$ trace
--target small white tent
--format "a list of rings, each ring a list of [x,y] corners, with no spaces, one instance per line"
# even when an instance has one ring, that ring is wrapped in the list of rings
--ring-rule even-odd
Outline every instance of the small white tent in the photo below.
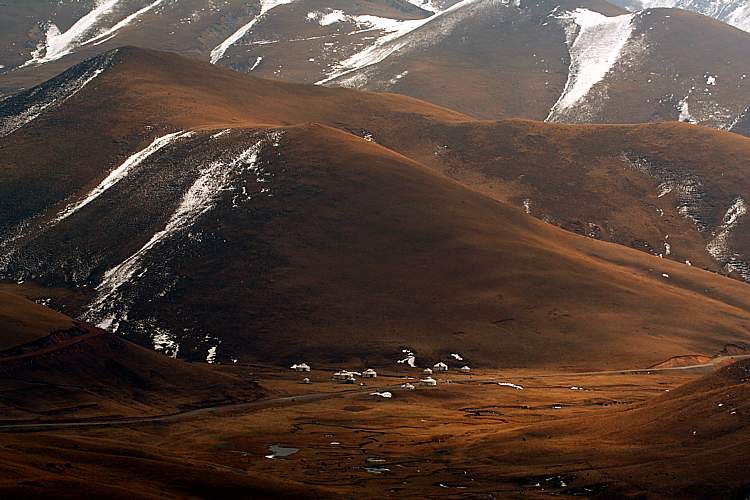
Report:
[[[360,373],[343,370],[335,373],[334,372],[333,379],[342,383],[347,383],[351,384],[356,382],[355,375],[359,375]]]

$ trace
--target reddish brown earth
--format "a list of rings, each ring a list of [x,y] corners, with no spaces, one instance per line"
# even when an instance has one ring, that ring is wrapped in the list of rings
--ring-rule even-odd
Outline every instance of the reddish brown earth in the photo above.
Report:
[[[714,359],[712,357],[696,355],[698,356],[678,356],[674,357],[650,367],[651,368],[675,368],[698,365],[706,365],[711,363]]]
[[[533,218],[509,204],[535,185],[550,206],[565,196],[587,216],[598,212],[580,201],[589,188],[616,213],[622,202],[639,214],[638,193],[655,193],[659,182],[637,172],[622,173],[622,149],[677,164],[692,155],[723,151],[731,182],[694,159],[720,214],[733,189],[740,190],[746,138],[688,126],[573,127],[526,122],[478,122],[460,114],[404,97],[267,82],[160,53],[125,48],[112,66],[75,96],[2,140],[0,225],[10,279],[3,286],[75,313],[86,308],[105,272],[142,248],[164,225],[203,167],[232,157],[263,138],[256,164],[243,164],[208,211],[148,253],[119,298],[131,308],[122,333],[151,348],[159,331],[176,334],[182,358],[205,360],[207,346],[218,347],[216,365],[173,360],[19,298],[0,292],[0,430],[1,498],[93,496],[122,498],[361,497],[546,497],[745,498],[750,491],[746,462],[750,402],[748,360],[711,371],[747,351],[750,299],[746,283],[619,245],[583,237]],[[57,226],[44,225],[62,208],[85,194],[126,158],[165,133],[188,128],[197,134],[144,161],[130,177]],[[377,366],[380,377],[352,386],[331,383],[333,370]],[[437,375],[438,387],[400,388],[439,358],[449,362],[452,371]],[[648,217],[621,217],[617,232],[649,227]],[[278,368],[281,363],[303,361],[314,365],[309,375]],[[700,248],[702,235],[669,228],[672,235]],[[275,444],[299,449],[287,457],[266,458]],[[418,369],[399,364],[404,347],[415,351]],[[503,192],[504,167],[522,179]],[[673,199],[656,198],[676,226]],[[241,185],[253,196],[233,204]],[[455,371],[463,363],[472,366],[471,376]],[[168,277],[176,280],[173,288],[160,288]],[[556,155],[566,162],[561,166],[547,162]],[[455,148],[441,157],[435,146]],[[692,366],[709,356],[711,366]],[[392,398],[371,394],[390,390]]]
[[[744,361],[707,376],[688,371],[583,374],[529,370],[479,371],[471,375],[440,374],[438,388],[399,389],[404,372],[385,371],[362,387],[330,384],[331,371],[313,370],[311,385],[299,384],[300,375],[261,366],[229,367],[224,370],[247,373],[260,380],[268,394],[262,407],[240,407],[168,421],[38,429],[0,428],[0,459],[8,473],[0,482],[0,492],[9,499],[41,494],[51,498],[65,498],[65,489],[84,488],[94,496],[149,498],[161,492],[185,498],[296,497],[400,496],[405,498],[546,497],[640,498],[744,498],[748,490],[745,450],[748,443],[748,363]],[[269,459],[272,444],[298,449],[287,457]],[[393,395],[391,399],[370,395],[374,391],[388,389]],[[497,382],[518,384],[523,390],[501,385]]]
[[[750,197],[743,163],[750,150],[750,142],[737,135],[684,124],[662,124],[607,126],[569,126],[517,120],[497,122],[461,123],[436,128],[431,145],[422,149],[406,146],[409,155],[433,166],[445,174],[497,199],[519,206],[535,216],[577,233],[630,246],[657,255],[709,269],[729,271],[724,262],[718,262],[707,253],[706,245],[715,238],[727,211],[738,198],[746,200]],[[728,241],[740,262],[747,260],[749,237],[747,220],[741,216]],[[695,202],[692,212],[699,224],[679,211],[688,199]],[[660,185],[669,178],[676,187],[666,190]],[[734,270],[737,277],[747,272],[740,263]],[[695,187],[694,195],[686,196],[681,183],[687,188]],[[385,145],[399,139],[385,137]],[[641,171],[642,166],[650,168],[653,173]],[[669,242],[669,254],[664,244]]]

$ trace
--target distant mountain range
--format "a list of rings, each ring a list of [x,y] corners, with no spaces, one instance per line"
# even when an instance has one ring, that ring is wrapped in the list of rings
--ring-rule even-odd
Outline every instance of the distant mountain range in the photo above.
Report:
[[[41,83],[73,64],[117,46],[134,45],[171,51],[270,79],[400,93],[454,109],[475,118],[494,119],[513,117],[572,123],[635,123],[655,121],[682,121],[744,133],[739,124],[750,101],[750,60],[750,35],[700,15],[674,9],[648,9],[633,13],[601,0],[465,0],[461,1],[385,0],[282,0],[206,2],[194,0],[131,0],[36,2],[8,0],[0,15],[0,92],[6,94]]]

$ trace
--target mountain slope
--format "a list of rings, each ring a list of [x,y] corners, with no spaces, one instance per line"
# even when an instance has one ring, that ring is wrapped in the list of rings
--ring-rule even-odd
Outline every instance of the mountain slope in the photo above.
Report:
[[[736,135],[685,125],[579,127],[521,121],[477,122],[464,115],[399,96],[269,82],[157,52],[126,50],[127,56],[117,61],[118,72],[102,74],[84,89],[97,94],[89,100],[73,95],[68,112],[57,111],[55,121],[45,120],[44,112],[34,123],[56,137],[63,122],[70,140],[50,151],[42,137],[22,134],[4,149],[9,162],[18,157],[41,166],[39,180],[54,179],[54,184],[42,183],[62,198],[97,187],[88,179],[102,173],[104,159],[113,169],[160,137],[192,128],[224,128],[237,126],[278,125],[315,121],[338,127],[402,153],[502,201],[512,203],[535,216],[582,234],[638,248],[656,255],[747,278],[750,238],[743,205],[750,197],[744,160],[750,152],[748,140]],[[27,190],[28,177],[6,180],[5,201],[13,206],[14,217],[29,218],[48,207],[45,198],[34,195],[16,201],[13,194]],[[79,141],[86,141],[92,153],[78,162],[79,179],[54,167],[57,158],[76,156]],[[112,64],[106,54],[66,76],[73,83]],[[0,115],[27,116],[16,103],[25,99],[23,94],[0,105]],[[112,99],[118,98],[105,116],[97,108],[97,99]],[[570,203],[570,196],[591,200],[588,204]],[[172,124],[172,128],[159,130],[158,121]],[[157,129],[143,129],[142,123],[151,123]],[[29,158],[29,150],[43,151]],[[68,88],[51,82],[50,88]],[[9,232],[18,219],[5,226]],[[107,92],[97,82],[106,82]]]
[[[750,193],[743,161],[750,152],[750,141],[737,135],[683,124],[663,124],[620,126],[572,126],[515,120],[492,123],[458,123],[432,129],[433,147],[402,146],[397,138],[383,138],[384,143],[430,165],[465,184],[516,206],[537,217],[581,234],[634,247],[662,257],[714,270],[722,270],[748,280],[748,229],[745,204]],[[587,200],[583,204],[572,200]]]
[[[477,365],[582,366],[648,366],[677,354],[714,353],[729,343],[746,343],[749,297],[746,285],[670,261],[568,233],[467,188],[402,155],[372,142],[401,134],[402,147],[418,133],[430,144],[424,132],[479,124],[461,115],[404,97],[261,81],[166,54],[127,48],[112,54],[101,74],[69,98],[10,134],[3,155],[3,274],[8,278],[69,287],[88,298],[80,315],[168,354],[211,362],[235,359],[282,363],[304,360],[315,363],[350,361],[392,365],[407,347],[424,363],[460,349]],[[59,163],[85,146],[88,154],[75,164]],[[332,126],[306,123],[315,118]]]
[[[524,3],[519,4],[484,0],[461,2],[408,32],[383,44],[368,57],[346,61],[322,83],[406,94],[468,113],[475,117],[489,119],[510,116],[518,116],[542,119],[547,115],[564,89],[567,75],[566,59],[568,55],[564,26],[555,20],[555,8],[586,6],[613,16],[623,12],[606,2],[544,2],[540,4]]]
[[[120,46],[131,44],[166,50],[175,50],[187,55],[208,61],[229,63],[235,50],[247,50],[247,38],[262,26],[267,34],[281,33],[289,39],[306,39],[305,31],[320,25],[305,16],[311,12],[338,12],[344,9],[351,14],[367,16],[362,22],[391,22],[424,18],[432,13],[404,0],[359,0],[355,1],[329,0],[261,0],[247,1],[231,0],[209,3],[197,0],[109,0],[98,2],[91,0],[72,0],[29,2],[22,0],[9,0],[0,14],[0,48],[0,72],[5,72],[0,88],[30,87],[95,54]],[[346,40],[348,33],[335,33],[344,46],[353,48],[358,43],[369,43],[364,35],[353,34]],[[283,55],[288,62],[312,68],[306,57],[295,60],[294,53],[303,53],[298,49]],[[241,62],[231,61],[249,69],[255,58],[247,57]],[[297,4],[304,4],[304,11],[297,10]],[[280,27],[273,27],[278,20],[282,21]]]

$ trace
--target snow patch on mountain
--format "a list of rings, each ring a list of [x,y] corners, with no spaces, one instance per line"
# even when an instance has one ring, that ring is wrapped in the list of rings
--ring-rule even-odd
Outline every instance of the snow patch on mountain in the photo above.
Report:
[[[555,16],[565,26],[570,54],[570,63],[568,79],[562,94],[549,113],[546,121],[555,121],[567,111],[581,104],[594,86],[602,81],[619,59],[626,44],[632,35],[634,14],[627,14],[611,17],[586,9],[581,8]]]
[[[237,155],[231,161],[217,160],[213,161],[200,170],[197,178],[185,193],[176,209],[170,217],[164,228],[157,232],[137,251],[118,265],[107,271],[97,289],[97,295],[84,316],[86,320],[95,322],[99,327],[113,331],[117,331],[121,322],[127,320],[128,308],[121,289],[146,273],[149,269],[143,265],[147,256],[163,244],[192,227],[199,218],[215,207],[222,193],[232,188],[231,183],[233,175],[243,170],[253,170],[259,183],[267,181],[257,165],[258,155],[264,144],[269,140],[278,141],[277,135],[270,134],[258,140]]]
[[[675,168],[657,163],[642,155],[626,151],[622,156],[623,162],[630,167],[656,180],[660,183],[658,187],[659,191],[657,196],[662,197],[670,193],[674,196],[675,207],[680,215],[693,222],[701,233],[711,228],[711,204],[708,199],[705,187],[701,179],[691,173],[681,171]]]
[[[398,32],[405,29],[411,24],[418,23],[422,24],[425,20],[407,21],[371,15],[350,15],[341,10],[333,10],[327,13],[320,11],[314,11],[307,14],[306,19],[309,21],[315,21],[321,26],[328,26],[339,23],[351,23],[356,25],[358,32],[378,30],[388,33]]]
[[[357,86],[363,83],[363,76],[354,73],[365,68],[381,62],[393,54],[435,43],[451,31],[464,16],[453,14],[471,7],[496,6],[508,6],[500,0],[462,0],[454,5],[427,18],[416,20],[399,20],[383,18],[375,16],[353,16],[357,22],[370,26],[370,29],[383,31],[383,35],[377,38],[374,43],[337,64],[327,77],[315,83],[322,85],[349,75],[348,79],[340,80],[338,83],[344,86]],[[417,30],[424,35],[417,36]],[[464,14],[469,15],[468,9]]]
[[[206,358],[206,362],[209,364],[213,364],[216,362],[217,350],[218,346],[213,346],[208,349]]]
[[[154,351],[160,352],[171,358],[176,358],[179,352],[180,346],[174,334],[167,330],[159,327],[153,319],[146,321],[147,326],[147,330],[150,334]]]
[[[702,181],[693,174],[658,164],[643,156],[632,153],[623,153],[623,161],[630,167],[659,181],[659,197],[672,192],[678,213],[695,224],[699,231],[711,237],[705,248],[707,253],[728,272],[736,272],[746,281],[750,281],[750,264],[731,247],[731,234],[747,216],[749,208],[744,199],[738,196],[726,210],[720,224],[716,225],[714,219],[713,203],[709,200]],[[671,255],[671,245],[664,242],[666,255]]]
[[[319,11],[313,11],[308,13],[306,17],[307,21],[316,21],[321,26],[327,26],[345,21],[349,16],[342,10],[333,10],[326,13]]]
[[[718,18],[731,25],[745,31],[750,31],[750,4],[743,0],[743,1],[729,2],[734,8],[724,9],[730,13],[723,18],[719,17]]]
[[[210,60],[211,64],[216,64],[221,60],[228,49],[240,40],[270,11],[279,6],[295,2],[297,0],[260,0],[260,12],[251,20],[233,33],[220,44],[213,49],[210,54]]]
[[[100,20],[105,16],[111,13],[121,0],[107,0],[97,4],[92,10],[77,21],[65,32],[60,32],[59,28],[52,22],[48,23],[45,38],[32,54],[32,58],[23,65],[39,64],[56,60],[70,53],[82,44],[90,32],[94,30]]]
[[[396,362],[399,364],[406,364],[414,369],[416,366],[416,357],[414,353],[409,349],[402,349],[402,354],[406,356]]]
[[[116,36],[117,32],[123,28],[129,25],[144,14],[150,11],[161,4],[166,0],[156,0],[128,16],[111,27],[98,34],[94,37],[84,42],[82,45],[86,45],[91,44],[98,45],[107,41]]]
[[[408,2],[421,8],[424,10],[431,12],[436,13],[440,12],[442,10],[439,5],[438,5],[432,0],[407,0]]]
[[[158,137],[148,146],[129,157],[119,166],[110,172],[107,177],[81,200],[76,203],[70,204],[55,217],[52,221],[52,225],[56,224],[69,217],[77,212],[98,198],[108,190],[127,177],[133,169],[137,167],[155,153],[172,143],[180,139],[192,136],[194,132],[186,131],[181,131]]]
[[[693,124],[699,123],[691,116],[689,108],[688,97],[685,97],[679,104],[679,115],[678,120],[681,122],[685,122]]]
[[[706,245],[706,251],[729,272],[735,272],[741,275],[744,280],[750,281],[750,264],[742,260],[741,255],[737,254],[732,248],[730,244],[731,234],[748,212],[748,206],[742,197],[737,197],[732,204],[726,211],[723,217],[721,225],[714,231],[714,238]]]

